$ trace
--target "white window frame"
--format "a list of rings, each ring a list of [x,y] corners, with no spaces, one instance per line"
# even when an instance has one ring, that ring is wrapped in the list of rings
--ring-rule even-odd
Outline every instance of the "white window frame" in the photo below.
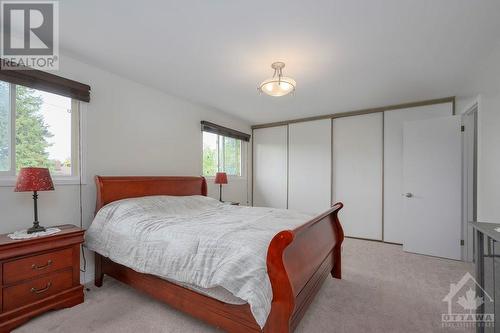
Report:
[[[239,179],[243,180],[247,178],[247,162],[248,142],[239,139],[233,138],[240,141],[240,145],[241,149],[240,154],[241,158],[240,165],[241,171],[241,175],[233,175],[227,174],[229,179],[234,179],[238,180]],[[203,133],[209,133],[217,135],[217,163],[218,169],[217,167],[218,172],[226,172],[223,169],[224,159],[221,160],[221,153],[220,148],[221,150],[220,138],[225,137],[232,138],[227,136],[219,134],[203,131],[202,132],[202,157],[203,155]],[[202,170],[201,174],[208,179],[215,179],[215,175],[212,176],[204,175],[203,164],[202,162]],[[224,144],[224,140],[222,140],[222,155],[224,152],[223,148]]]
[[[71,127],[71,131],[72,135],[71,140],[71,156],[72,168],[70,176],[53,175],[52,179],[55,185],[64,185],[85,184],[84,161],[83,137],[85,121],[83,115],[87,112],[82,112],[82,109],[86,108],[86,104],[71,98]],[[10,111],[9,115],[10,119],[10,140],[9,144],[10,170],[6,171],[0,171],[0,187],[6,186],[10,187],[15,185],[17,176],[16,173],[15,145],[16,139],[15,127],[16,113],[16,85],[9,82],[10,103],[9,107]]]
[[[3,178],[11,176],[11,172],[15,167],[15,159],[11,157],[15,155],[15,145],[11,144],[14,142],[15,144],[15,115],[13,115],[13,109],[12,105],[15,105],[15,95],[16,91],[15,89],[15,85],[9,83],[9,111],[8,117],[10,125],[8,131],[9,129],[9,145],[8,150],[10,166],[10,170],[6,171],[0,171],[0,177]]]

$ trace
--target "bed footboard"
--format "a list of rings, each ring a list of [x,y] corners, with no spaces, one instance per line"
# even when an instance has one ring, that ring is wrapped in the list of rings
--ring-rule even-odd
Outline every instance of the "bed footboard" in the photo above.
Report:
[[[337,203],[329,210],[303,225],[293,230],[286,230],[279,233],[272,240],[268,250],[267,261],[268,272],[273,292],[272,308],[264,330],[267,333],[288,333],[294,330],[325,279],[330,274],[336,278],[341,278],[341,246],[344,238],[343,231],[338,218],[338,212],[343,207],[343,203]]]

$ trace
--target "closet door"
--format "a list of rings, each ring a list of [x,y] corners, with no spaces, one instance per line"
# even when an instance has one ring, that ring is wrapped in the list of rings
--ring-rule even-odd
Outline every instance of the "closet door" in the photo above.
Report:
[[[433,118],[451,116],[453,111],[452,103],[437,104],[410,108],[387,111],[384,112],[384,230],[383,241],[402,244],[404,233],[403,209],[405,202],[403,195],[403,131],[404,123],[410,121],[423,120]]]
[[[332,130],[333,157],[332,162],[332,193],[334,202],[339,201],[343,202],[345,206],[341,211],[340,220],[346,236],[382,240],[382,210],[383,134],[383,113],[374,113],[363,115],[353,116],[333,119]]]
[[[253,206],[271,207],[278,208],[287,208],[287,126],[280,126],[276,127],[272,127],[253,130]]]
[[[330,208],[331,204],[331,120],[328,119],[289,124],[289,158],[288,201],[288,208],[292,210],[318,214]]]

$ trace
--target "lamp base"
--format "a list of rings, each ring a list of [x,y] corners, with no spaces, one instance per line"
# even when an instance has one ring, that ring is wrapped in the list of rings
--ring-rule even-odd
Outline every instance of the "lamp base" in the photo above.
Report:
[[[27,233],[30,234],[39,232],[43,232],[46,231],[45,227],[41,226],[37,223],[36,224],[34,223],[32,228],[27,229]]]

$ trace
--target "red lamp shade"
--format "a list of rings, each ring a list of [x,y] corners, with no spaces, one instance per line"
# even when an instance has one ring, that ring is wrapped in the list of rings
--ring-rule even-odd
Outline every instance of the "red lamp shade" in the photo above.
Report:
[[[54,186],[51,178],[49,170],[46,168],[27,167],[21,169],[18,174],[16,186],[14,192],[36,191],[49,191],[54,190]]]
[[[227,174],[224,172],[217,172],[215,178],[215,184],[226,184],[228,183]]]

